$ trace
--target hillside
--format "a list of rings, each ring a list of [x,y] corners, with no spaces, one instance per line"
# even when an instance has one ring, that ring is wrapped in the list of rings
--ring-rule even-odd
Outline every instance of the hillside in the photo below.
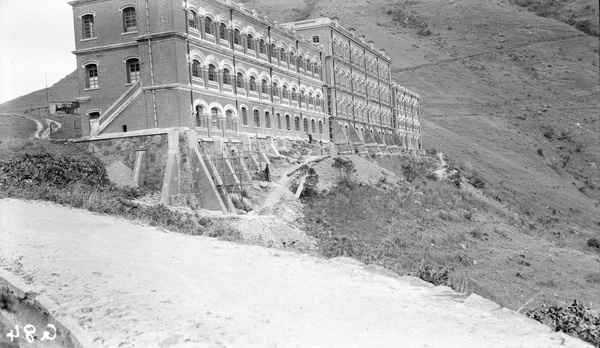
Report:
[[[75,70],[48,88],[48,99],[50,102],[57,101],[72,101],[79,96],[78,93],[78,88],[77,71]],[[47,106],[45,89],[41,89],[20,97],[11,100],[0,105],[0,111],[17,111],[27,109],[33,109]]]
[[[396,1],[370,0],[365,7],[363,1],[354,0],[325,2],[305,1],[304,8],[297,9],[296,2],[287,0],[270,1],[250,0],[245,2],[246,7],[270,14],[273,19],[282,22],[320,16],[337,16],[344,27],[353,27],[369,39],[374,39],[376,47],[385,48],[392,58],[394,80],[422,95],[424,144],[426,148],[444,151],[467,174],[477,173],[488,185],[489,192],[499,200],[528,217],[539,233],[558,243],[581,245],[587,237],[598,235],[600,226],[600,178],[598,166],[600,162],[600,92],[598,58],[598,37],[588,35],[557,19],[542,17],[522,6],[524,2],[463,0],[459,1]],[[591,27],[598,32],[598,3],[594,1],[568,1],[560,6],[576,20],[591,20]],[[565,234],[577,234],[576,240],[565,238]]]

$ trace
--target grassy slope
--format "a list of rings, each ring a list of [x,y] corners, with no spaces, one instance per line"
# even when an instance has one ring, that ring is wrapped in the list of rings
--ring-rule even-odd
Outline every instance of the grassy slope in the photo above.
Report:
[[[48,90],[48,98],[50,102],[55,101],[71,101],[78,97],[78,90],[77,71],[75,70],[53,85]],[[20,110],[47,106],[46,99],[46,89],[41,89],[4,103],[0,105],[0,111],[18,111]]]
[[[399,26],[387,11],[399,8],[401,2],[373,0],[366,6],[359,0],[319,2],[311,13],[313,17],[323,15],[337,15],[343,25],[354,27],[369,39],[376,38],[376,47],[385,47],[393,58],[395,80],[421,94],[423,98],[425,145],[447,153],[466,169],[479,171],[487,181],[497,188],[499,195],[505,202],[527,212],[534,219],[547,220],[549,211],[556,210],[560,221],[567,225],[576,224],[586,236],[597,235],[600,222],[600,174],[600,122],[597,115],[600,111],[598,55],[598,38],[589,36],[564,23],[539,16],[507,1],[414,1],[404,7],[405,12],[413,12],[423,16],[434,34],[428,37],[415,36],[416,29]],[[255,8],[263,13],[274,13],[271,17],[281,22],[297,19],[296,3],[288,0],[268,1],[254,0],[245,2],[248,8]],[[591,5],[598,14],[598,3],[591,1],[570,1],[570,7]],[[544,136],[549,129],[554,134],[548,138]],[[545,155],[539,156],[537,148]]]

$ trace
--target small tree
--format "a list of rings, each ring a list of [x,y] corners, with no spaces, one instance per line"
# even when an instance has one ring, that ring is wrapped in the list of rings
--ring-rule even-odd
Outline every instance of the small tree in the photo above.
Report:
[[[355,165],[351,160],[342,158],[340,157],[336,157],[334,158],[334,162],[332,165],[333,168],[338,168],[340,171],[341,175],[341,179],[347,179],[351,176],[350,175],[356,172]]]

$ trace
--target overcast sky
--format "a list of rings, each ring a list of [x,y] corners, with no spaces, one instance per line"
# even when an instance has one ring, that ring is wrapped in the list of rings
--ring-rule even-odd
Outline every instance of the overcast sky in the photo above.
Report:
[[[39,89],[45,88],[45,72],[47,72],[48,87],[76,69],[76,58],[71,52],[75,49],[72,14],[72,9],[66,0],[0,0],[0,104],[4,102]]]

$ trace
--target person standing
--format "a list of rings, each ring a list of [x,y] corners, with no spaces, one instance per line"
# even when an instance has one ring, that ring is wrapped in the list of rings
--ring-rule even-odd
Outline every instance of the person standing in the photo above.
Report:
[[[266,166],[264,170],[264,174],[267,182],[270,182],[270,173],[269,164],[266,164]]]

